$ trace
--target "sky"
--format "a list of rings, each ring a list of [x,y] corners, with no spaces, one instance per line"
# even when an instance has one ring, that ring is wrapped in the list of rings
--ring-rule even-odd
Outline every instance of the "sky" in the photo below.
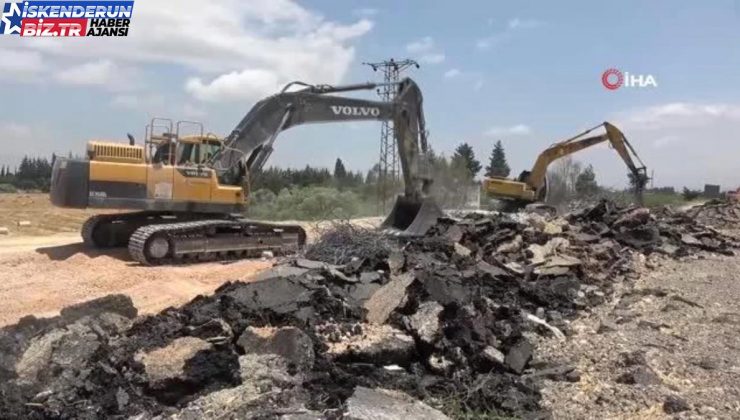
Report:
[[[740,0],[690,1],[623,1],[616,3],[585,1],[456,1],[216,0],[209,2],[189,0],[136,0],[128,38],[24,38],[0,34],[0,164],[16,164],[23,155],[82,154],[89,139],[125,141],[128,131],[141,140],[145,126],[153,116],[202,121],[210,132],[227,135],[257,100],[274,93],[291,80],[327,84],[354,83],[379,80],[380,75],[361,63],[389,58],[418,60],[420,67],[405,73],[417,81],[424,92],[427,125],[433,150],[450,156],[461,141],[469,143],[485,166],[495,141],[502,140],[514,176],[531,166],[540,150],[606,120],[620,127],[654,176],[653,185],[697,188],[714,182],[729,190],[740,184]],[[380,123],[361,123],[303,126],[290,129],[279,137],[269,164],[286,167],[331,166],[339,156],[350,169],[366,171],[378,160]],[[594,166],[599,184],[617,187],[625,185],[627,168],[606,144],[574,155],[575,160]],[[653,78],[658,86],[605,88],[601,82],[602,73],[609,68]]]

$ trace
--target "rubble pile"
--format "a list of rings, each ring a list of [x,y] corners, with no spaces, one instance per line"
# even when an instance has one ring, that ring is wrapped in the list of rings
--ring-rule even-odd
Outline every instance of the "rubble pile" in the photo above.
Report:
[[[652,214],[648,209],[631,206],[621,208],[610,202],[605,200],[592,207],[570,215],[568,219],[578,231],[591,235],[611,237],[622,245],[639,251],[645,254],[658,253],[674,257],[686,256],[698,250],[734,256],[733,248],[738,246],[737,238],[722,233],[700,222],[690,213],[675,211],[666,207]]]
[[[685,214],[689,217],[703,224],[713,226],[717,228],[739,229],[740,225],[740,202],[732,201],[711,200],[703,204],[696,206],[686,210]]]
[[[653,253],[678,257],[701,250],[729,254],[738,243],[682,214],[654,213],[636,207],[619,208],[607,201],[564,218],[547,219],[535,214],[501,215],[472,215],[460,220],[442,219],[426,236],[398,246],[369,244],[375,252],[358,252],[345,232],[322,240],[334,240],[330,246],[320,241],[313,249],[324,249],[310,259],[294,258],[263,274],[252,283],[232,282],[221,287],[211,296],[199,296],[186,305],[136,319],[136,311],[126,297],[114,296],[66,309],[59,317],[43,320],[30,317],[0,331],[0,412],[12,418],[171,418],[175,419],[260,418],[399,418],[444,418],[475,413],[533,418],[545,416],[539,408],[539,385],[542,379],[579,381],[579,372],[570,366],[549,366],[537,361],[530,335],[541,334],[563,339],[569,332],[568,322],[577,312],[606,301],[615,285],[636,276],[636,255]]]

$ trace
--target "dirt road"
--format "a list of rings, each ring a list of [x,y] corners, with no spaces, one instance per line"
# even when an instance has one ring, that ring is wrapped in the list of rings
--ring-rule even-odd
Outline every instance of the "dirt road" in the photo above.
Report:
[[[8,234],[0,237],[0,326],[14,323],[23,316],[32,314],[38,316],[54,315],[64,306],[113,293],[128,294],[142,313],[157,312],[169,306],[185,303],[199,294],[209,293],[225,282],[237,279],[243,280],[273,265],[273,261],[251,260],[226,263],[205,263],[186,266],[164,267],[142,267],[130,260],[126,249],[98,251],[87,249],[82,245],[79,233],[82,222],[100,211],[94,210],[60,209],[51,205],[48,194],[31,193],[27,194],[0,194],[0,226],[8,229]],[[316,236],[321,227],[332,222],[314,223],[302,222],[310,240]],[[352,221],[360,226],[373,227],[380,223],[381,218],[366,218]],[[28,221],[30,226],[19,226],[20,221]]]
[[[208,263],[186,266],[164,267],[143,267],[131,261],[125,248],[103,252],[84,248],[78,233],[66,233],[47,236],[13,236],[0,239],[0,326],[14,323],[20,318],[26,315],[48,316],[57,314],[60,309],[68,305],[113,293],[123,293],[129,295],[141,313],[154,313],[169,306],[182,304],[197,295],[211,292],[226,281],[238,279],[244,280],[257,273],[272,266],[273,260],[249,260],[227,263]]]

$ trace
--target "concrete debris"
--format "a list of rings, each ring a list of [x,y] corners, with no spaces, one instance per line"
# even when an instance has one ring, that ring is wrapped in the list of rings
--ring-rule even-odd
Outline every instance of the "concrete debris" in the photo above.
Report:
[[[32,223],[30,221],[22,220],[23,221],[18,221],[17,224],[18,227],[30,227]]]
[[[247,327],[238,339],[236,344],[246,353],[269,354],[274,354],[282,357],[301,371],[306,371],[313,367],[314,359],[313,343],[311,339],[299,329],[295,327]]]
[[[472,251],[464,246],[459,244],[460,243],[455,242],[453,246],[456,254],[462,257],[467,257],[471,255]]]
[[[0,235],[8,235],[9,233],[9,229],[6,227],[0,227]]]
[[[702,224],[712,226],[716,228],[736,228],[740,223],[740,203],[733,201],[711,200],[701,205],[695,206],[685,211],[685,215],[695,221]]]
[[[497,247],[496,252],[499,253],[511,253],[519,251],[523,245],[523,240],[521,235],[516,235],[514,239],[508,242],[505,242]]]
[[[295,266],[306,269],[324,269],[327,265],[325,262],[306,259],[304,258],[297,258],[295,261]]]
[[[546,257],[550,254],[550,250],[543,245],[535,244],[531,244],[527,249],[531,255],[529,260],[531,264],[537,265],[542,264],[546,261]]]
[[[359,281],[362,283],[371,283],[378,282],[382,281],[381,274],[377,272],[362,272],[360,275]]]
[[[443,420],[449,418],[441,412],[417,400],[402,392],[383,389],[371,389],[363,387],[357,387],[352,395],[347,401],[347,407],[346,418],[354,420],[376,420],[409,419]]]
[[[483,356],[489,361],[495,363],[499,365],[504,365],[505,361],[505,355],[499,350],[491,346],[487,346],[482,352]]]
[[[689,234],[682,234],[681,237],[681,242],[684,244],[694,246],[701,246],[702,242],[700,241],[695,237]]]
[[[391,274],[396,275],[400,273],[404,266],[405,262],[405,258],[404,253],[398,250],[394,250],[390,252],[387,262]]]
[[[192,337],[183,337],[175,340],[166,347],[156,349],[149,352],[137,354],[134,358],[135,361],[143,364],[149,385],[154,388],[160,387],[164,382],[179,379],[184,379],[185,375],[185,364],[193,358],[199,351],[209,350],[213,348],[211,344],[203,340]]]
[[[338,338],[332,334],[337,326],[329,324],[318,329],[318,335],[323,341],[327,348],[326,355],[334,360],[349,362],[370,363],[378,365],[385,365],[392,364],[407,365],[415,351],[415,346],[413,338],[404,332],[388,325],[375,325],[371,324],[365,325],[359,333]]]
[[[450,370],[454,367],[454,362],[440,355],[434,354],[428,357],[427,363],[432,371],[435,373],[444,375],[449,374]]]
[[[449,229],[448,228],[444,235],[446,239],[453,243],[459,243],[463,236],[463,231],[461,227],[456,225],[452,225]]]
[[[439,317],[444,308],[436,302],[424,302],[419,308],[416,313],[409,318],[409,330],[422,342],[428,344],[434,343],[439,336],[441,329]]]

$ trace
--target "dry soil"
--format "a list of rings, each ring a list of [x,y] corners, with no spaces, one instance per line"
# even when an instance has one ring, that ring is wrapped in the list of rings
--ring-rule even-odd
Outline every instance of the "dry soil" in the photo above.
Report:
[[[542,345],[543,353],[549,361],[574,365],[581,373],[580,383],[549,382],[544,394],[547,407],[552,409],[555,418],[582,419],[600,418],[611,419],[640,419],[651,418],[740,419],[740,257],[708,256],[684,261],[662,260],[655,270],[646,271],[636,283],[634,289],[588,316],[573,322],[575,334],[566,341],[548,340]],[[646,383],[622,384],[619,378],[635,369],[647,370],[656,374],[638,378]],[[675,413],[666,412],[678,406],[669,402],[684,401],[686,410]]]

